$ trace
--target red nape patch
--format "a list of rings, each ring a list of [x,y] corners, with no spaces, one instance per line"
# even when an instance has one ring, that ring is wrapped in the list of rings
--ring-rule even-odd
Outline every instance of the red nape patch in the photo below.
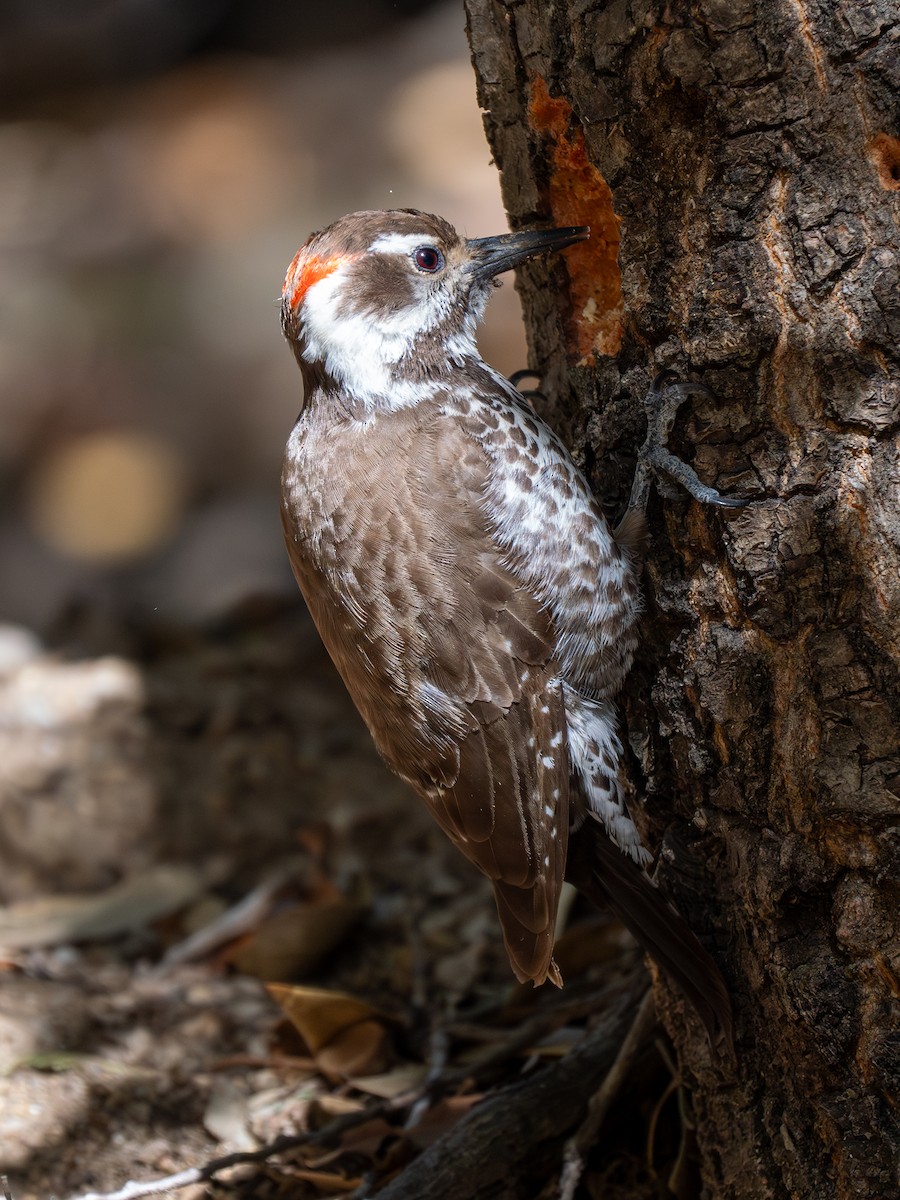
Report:
[[[308,289],[317,282],[334,271],[343,260],[341,256],[323,258],[309,254],[302,248],[295,256],[288,269],[283,286],[282,296],[289,297],[290,308],[296,309],[302,301]]]

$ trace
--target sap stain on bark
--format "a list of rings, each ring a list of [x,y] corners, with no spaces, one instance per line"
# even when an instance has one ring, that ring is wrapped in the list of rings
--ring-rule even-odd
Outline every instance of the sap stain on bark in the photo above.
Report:
[[[611,191],[600,173],[589,160],[583,130],[573,119],[572,108],[565,99],[551,97],[545,80],[537,76],[531,84],[529,115],[532,128],[550,143],[549,201],[554,223],[561,225],[590,225],[592,233],[590,241],[572,248],[566,256],[574,315],[573,343],[583,365],[592,365],[597,355],[613,356],[618,353],[622,338],[623,303],[618,259],[620,219],[614,211]]]
[[[885,190],[894,191],[900,190],[900,139],[882,132],[875,136],[871,141],[868,148],[869,155],[877,170],[880,184]]]

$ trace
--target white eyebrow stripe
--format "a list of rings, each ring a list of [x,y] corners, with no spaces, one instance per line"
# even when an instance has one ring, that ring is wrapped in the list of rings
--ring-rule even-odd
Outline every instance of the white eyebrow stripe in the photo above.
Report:
[[[395,232],[380,235],[369,245],[368,252],[405,253],[410,254],[416,249],[424,245],[434,245],[437,240],[435,235],[424,233],[402,234]]]

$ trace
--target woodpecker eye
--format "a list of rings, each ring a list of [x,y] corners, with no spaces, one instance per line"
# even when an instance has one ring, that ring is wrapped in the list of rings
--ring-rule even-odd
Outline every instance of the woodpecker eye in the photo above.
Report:
[[[422,271],[429,273],[436,273],[444,267],[444,256],[437,248],[430,246],[422,246],[415,250],[413,257],[416,267]]]

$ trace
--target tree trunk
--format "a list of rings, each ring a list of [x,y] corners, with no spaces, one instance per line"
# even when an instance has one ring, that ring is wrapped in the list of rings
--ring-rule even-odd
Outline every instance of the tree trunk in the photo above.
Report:
[[[659,979],[656,993],[692,1089],[707,1196],[883,1199],[896,1193],[900,1093],[898,843],[900,647],[900,237],[899,18],[895,0],[526,0],[467,0],[469,33],[485,121],[513,228],[536,222],[592,225],[594,238],[555,263],[530,265],[519,277],[534,362],[555,402],[548,415],[582,459],[598,494],[620,508],[643,429],[642,394],[663,367],[708,384],[719,398],[685,404],[672,444],[709,484],[753,499],[734,515],[702,507],[682,495],[652,501],[643,650],[623,700],[643,823],[679,907],[719,960],[734,996],[738,1037],[737,1067],[712,1059],[699,1029]]]

